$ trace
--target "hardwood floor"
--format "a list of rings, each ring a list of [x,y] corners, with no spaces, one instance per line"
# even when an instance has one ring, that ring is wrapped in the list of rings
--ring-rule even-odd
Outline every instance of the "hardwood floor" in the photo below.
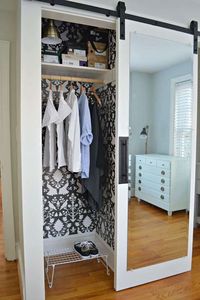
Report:
[[[109,278],[106,274],[104,269],[101,264],[97,264],[94,262],[85,262],[80,265],[76,264],[69,266],[64,266],[56,271],[55,284],[52,289],[46,288],[46,299],[49,300],[122,300],[169,300],[200,300],[200,229],[195,230],[194,241],[193,266],[192,272],[189,272],[151,283],[130,289],[118,292],[113,291],[113,274]]]
[[[113,289],[113,273],[110,277],[106,275],[105,269],[102,265],[95,262],[85,262],[80,264],[75,264],[61,267],[56,270],[55,281],[54,285],[52,289],[46,288],[46,300],[133,300],[189,300],[200,300],[200,227],[195,231],[194,240],[193,265],[192,272],[189,272],[152,283],[119,292],[115,292]],[[17,262],[6,262],[3,256],[2,220],[2,213],[0,210],[0,300],[19,300],[21,299],[20,295],[17,268]]]
[[[189,215],[184,211],[174,212],[170,218],[165,211],[144,201],[138,202],[136,198],[132,198],[129,202],[128,213],[129,211],[128,230],[128,269],[133,269],[150,265],[182,257],[187,255],[188,231],[188,227]]]

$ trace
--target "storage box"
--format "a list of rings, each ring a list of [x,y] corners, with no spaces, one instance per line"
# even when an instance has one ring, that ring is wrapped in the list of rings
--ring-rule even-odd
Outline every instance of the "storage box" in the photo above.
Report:
[[[81,49],[69,48],[68,50],[68,54],[71,55],[82,56],[86,56],[86,50]]]
[[[106,69],[107,68],[108,58],[107,50],[103,51],[105,52],[100,53],[94,50],[90,42],[88,42],[88,65],[89,67],[104,68]],[[94,42],[95,45],[97,49],[101,51],[105,49],[106,45],[107,44],[96,42]]]
[[[62,64],[66,65],[77,66],[87,66],[87,57],[85,56],[78,56],[71,54],[62,54]]]
[[[54,63],[59,64],[59,57],[57,55],[53,55],[45,54],[43,56],[43,62],[50,63]]]
[[[79,60],[71,59],[64,59],[62,62],[63,65],[78,66],[79,66]]]
[[[62,54],[62,60],[69,59],[73,59],[87,62],[87,57],[86,56],[82,56],[71,54]]]
[[[74,49],[74,55],[81,56],[86,56],[86,50],[76,49]]]

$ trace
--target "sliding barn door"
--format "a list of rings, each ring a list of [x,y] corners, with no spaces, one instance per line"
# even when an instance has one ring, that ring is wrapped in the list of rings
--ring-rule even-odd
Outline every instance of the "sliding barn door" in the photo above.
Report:
[[[121,290],[191,270],[195,177],[197,92],[197,55],[193,53],[193,39],[192,35],[137,22],[126,20],[126,40],[120,40],[119,35],[120,20],[118,24],[117,51],[117,113],[116,134],[117,138],[116,157],[116,228],[115,251],[115,290]],[[175,150],[170,153],[172,143],[175,148],[175,144],[181,145],[183,155],[176,155]],[[180,127],[176,118],[177,114],[185,114],[181,120],[185,119],[184,126]],[[178,100],[182,95],[185,100],[184,107],[180,107]],[[181,189],[185,189],[186,199],[183,203]],[[180,188],[180,179],[184,183]],[[179,137],[179,143],[175,143]]]

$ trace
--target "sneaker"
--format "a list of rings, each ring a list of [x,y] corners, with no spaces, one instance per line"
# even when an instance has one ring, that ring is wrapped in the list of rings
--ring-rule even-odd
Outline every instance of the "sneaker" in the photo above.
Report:
[[[87,244],[88,242],[89,250],[91,255],[98,255],[99,252],[96,246],[92,241],[88,241]]]
[[[85,242],[79,242],[75,244],[74,245],[74,249],[84,258],[85,258],[89,256],[90,256],[90,251],[89,246],[87,241]]]

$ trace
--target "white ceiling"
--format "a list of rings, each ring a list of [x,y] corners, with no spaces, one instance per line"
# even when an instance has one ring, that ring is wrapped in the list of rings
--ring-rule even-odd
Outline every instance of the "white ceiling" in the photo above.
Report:
[[[132,70],[149,73],[154,73],[159,71],[170,67],[176,64],[178,64],[188,60],[192,58],[192,50],[191,46],[183,45],[178,43],[163,39],[148,36],[139,34],[132,34],[131,45],[130,70]]]
[[[200,0],[166,0],[168,1],[162,0],[122,0],[126,3],[127,12],[130,13],[156,19],[181,25],[182,26],[188,26],[192,20],[197,20],[200,24]],[[102,7],[106,7],[111,9],[115,9],[118,2],[118,0],[81,0],[83,1],[77,0],[73,0],[71,1],[95,5]]]

